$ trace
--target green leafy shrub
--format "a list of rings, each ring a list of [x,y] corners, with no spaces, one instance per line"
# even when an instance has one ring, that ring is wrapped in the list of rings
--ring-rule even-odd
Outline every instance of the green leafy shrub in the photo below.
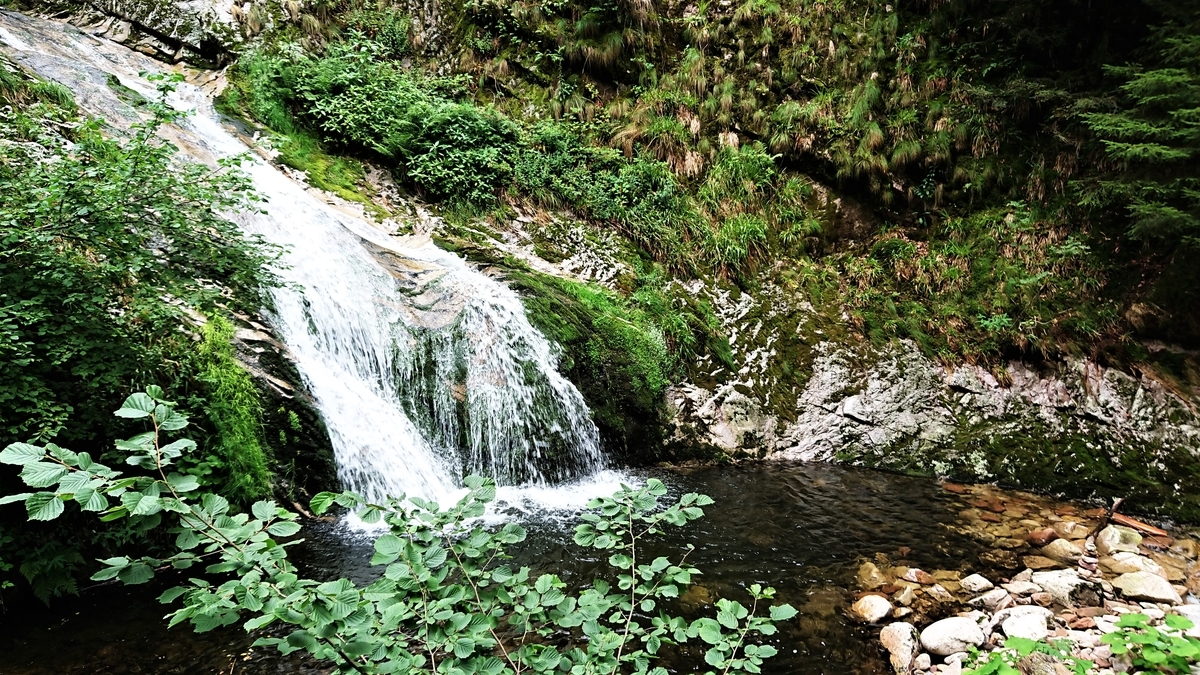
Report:
[[[1018,668],[1019,662],[1034,654],[1043,654],[1065,664],[1074,675],[1087,675],[1091,670],[1093,664],[1089,661],[1071,656],[1072,646],[1068,640],[1046,641],[1039,641],[1018,637],[1010,637],[1005,641],[1003,649],[997,649],[988,653],[986,657],[973,649],[974,666],[964,671],[964,675],[1021,675],[1023,669]]]
[[[492,111],[452,100],[441,92],[448,84],[426,78],[391,60],[394,48],[358,33],[348,40],[331,43],[321,56],[311,56],[285,46],[270,54],[256,53],[244,58],[240,67],[249,82],[246,107],[253,116],[284,135],[295,135],[305,127],[313,129],[332,146],[381,157],[398,169],[400,175],[432,198],[483,206],[494,202],[497,190],[506,185],[511,173],[511,158],[516,155],[518,134],[516,125]]]
[[[169,615],[171,626],[188,620],[199,633],[241,621],[248,632],[275,625],[273,632],[254,643],[289,653],[302,650],[333,665],[337,673],[515,673],[597,672],[666,675],[666,668],[653,665],[667,646],[696,642],[703,648],[710,673],[755,673],[778,650],[757,640],[777,634],[776,624],[798,614],[790,605],[775,605],[763,616],[758,611],[775,593],[756,584],[749,586],[750,606],[723,597],[717,601],[717,615],[688,621],[667,610],[700,571],[680,560],[646,556],[646,541],[666,529],[698,520],[712,500],[695,492],[663,505],[667,487],[653,478],[640,488],[623,487],[611,497],[594,499],[575,531],[575,543],[607,557],[608,573],[573,591],[557,575],[508,566],[506,548],[525,539],[525,530],[513,522],[492,530],[478,523],[496,492],[495,484],[478,476],[466,478],[467,494],[448,510],[416,497],[388,499],[376,505],[352,493],[321,493],[312,500],[312,512],[322,515],[335,505],[352,510],[367,523],[385,523],[389,532],[376,539],[371,564],[385,567],[382,577],[365,588],[345,579],[323,582],[302,578],[288,559],[285,539],[301,532],[298,516],[267,500],[256,502],[247,513],[234,513],[225,498],[202,492],[196,478],[175,472],[172,467],[197,445],[185,437],[168,443],[163,435],[180,431],[189,424],[157,386],[129,396],[115,415],[145,423],[150,430],[120,443],[137,474],[126,476],[92,459],[55,445],[11,444],[0,453],[1,463],[20,466],[22,482],[36,491],[0,497],[0,504],[23,503],[30,520],[54,520],[72,504],[105,520],[167,520],[176,536],[176,553],[162,558],[117,556],[106,559],[92,579],[137,584],[148,582],[159,568],[189,569],[204,564],[207,574],[228,576],[221,584],[200,577],[162,593],[162,603],[183,602]]]
[[[1134,666],[1156,672],[1175,674],[1185,674],[1191,672],[1193,665],[1200,663],[1200,639],[1185,636],[1181,633],[1194,627],[1193,622],[1183,616],[1167,615],[1161,627],[1151,626],[1148,615],[1137,613],[1130,613],[1121,616],[1116,625],[1120,630],[1103,636],[1100,641],[1111,646],[1113,653],[1119,655],[1128,654],[1132,657]]]
[[[264,266],[276,253],[260,241],[247,236],[217,213],[253,209],[256,202],[249,178],[238,169],[238,160],[224,161],[216,168],[176,161],[176,148],[158,138],[158,129],[180,115],[159,101],[147,103],[152,119],[135,126],[127,141],[104,137],[100,120],[75,121],[73,110],[64,109],[56,103],[13,109],[0,118],[0,137],[23,142],[0,144],[0,359],[0,438],[7,440],[63,436],[74,442],[99,443],[109,425],[104,411],[133,380],[169,382],[189,375],[180,366],[192,343],[180,328],[190,323],[185,307],[207,307],[223,297],[213,280],[246,303],[258,304],[260,287],[273,281]],[[88,423],[66,429],[68,416]],[[69,138],[58,135],[63,126],[71,128]],[[162,80],[160,88],[167,92],[174,83]]]

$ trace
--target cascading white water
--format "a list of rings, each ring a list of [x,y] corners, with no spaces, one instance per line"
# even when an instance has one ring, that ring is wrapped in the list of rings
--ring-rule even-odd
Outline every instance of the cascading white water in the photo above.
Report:
[[[341,477],[347,487],[373,497],[407,494],[439,499],[453,495],[464,473],[487,473],[503,484],[544,484],[592,474],[604,466],[597,430],[578,391],[557,372],[553,346],[528,322],[519,298],[512,291],[426,241],[390,237],[365,221],[333,208],[265,162],[254,158],[245,165],[259,193],[267,199],[264,212],[233,215],[245,230],[288,249],[280,274],[289,285],[273,291],[272,320],[291,352],[328,425]],[[106,86],[110,72],[124,85],[151,97],[155,92],[138,73],[164,69],[160,63],[67,26],[0,11],[0,41],[14,59],[73,90],[83,107],[116,122],[137,118]],[[183,83],[174,96],[173,105],[196,111],[173,131],[173,139],[189,155],[204,161],[246,153],[247,147],[222,127],[202,90]]]

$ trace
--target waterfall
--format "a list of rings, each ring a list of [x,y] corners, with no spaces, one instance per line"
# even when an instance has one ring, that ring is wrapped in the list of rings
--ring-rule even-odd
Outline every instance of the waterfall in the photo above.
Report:
[[[579,391],[557,372],[554,346],[529,323],[517,294],[424,239],[392,236],[355,215],[334,208],[267,163],[253,156],[244,166],[265,201],[263,212],[231,215],[246,231],[287,248],[279,274],[287,284],[272,291],[271,321],[290,351],[326,422],[344,486],[373,498],[406,494],[438,499],[456,492],[462,475],[481,472],[503,484],[545,485],[595,473],[604,466],[597,430]],[[138,114],[118,99],[107,83],[111,73],[124,85],[149,97],[156,93],[138,73],[166,69],[164,65],[125,48],[64,25],[0,11],[0,41],[13,59],[72,90],[83,108],[120,126],[136,119]],[[247,152],[247,147],[222,126],[201,88],[181,83],[171,104],[194,112],[169,133],[185,155],[206,162]]]

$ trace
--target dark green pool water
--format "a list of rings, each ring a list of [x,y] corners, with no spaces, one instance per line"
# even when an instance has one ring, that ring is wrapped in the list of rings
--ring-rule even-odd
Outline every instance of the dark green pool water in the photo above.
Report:
[[[769,662],[765,673],[810,675],[883,674],[888,670],[869,629],[855,626],[843,615],[859,563],[880,553],[928,570],[970,568],[981,548],[951,528],[957,502],[933,481],[827,465],[758,464],[750,466],[642,473],[662,478],[676,493],[699,491],[715,499],[705,518],[658,542],[656,554],[671,555],[690,542],[698,547],[688,560],[705,573],[690,598],[689,611],[705,613],[705,603],[720,597],[745,600],[744,587],[756,582],[778,588],[777,600],[793,604],[802,612],[774,638],[780,654]],[[153,599],[162,588],[93,588],[69,608],[10,612],[0,618],[0,674],[9,675],[140,673],[170,674],[233,673],[247,675],[328,673],[328,669],[297,656],[283,657],[267,650],[250,650],[251,639],[235,628],[196,636],[183,626],[168,630],[161,618],[167,610]],[[320,523],[309,528],[306,541],[294,553],[312,576],[368,580],[379,572],[365,563],[371,552],[371,538],[340,525]],[[571,524],[566,517],[520,516],[531,536],[516,557],[532,567],[558,571],[570,583],[582,583],[602,568],[601,558],[570,545]],[[686,653],[669,664],[679,672],[691,672]]]

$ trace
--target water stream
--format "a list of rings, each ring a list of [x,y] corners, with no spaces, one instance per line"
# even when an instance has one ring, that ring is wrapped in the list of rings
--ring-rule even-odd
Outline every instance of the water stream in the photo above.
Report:
[[[501,484],[540,487],[597,472],[604,466],[597,430],[580,393],[558,372],[554,347],[528,322],[518,295],[423,238],[391,236],[353,214],[333,207],[272,166],[253,155],[244,166],[265,202],[261,213],[230,214],[246,231],[287,249],[279,273],[287,285],[272,291],[271,320],[293,357],[327,424],[343,484],[372,498],[410,494],[431,498],[448,498],[466,473],[490,475]],[[121,128],[139,115],[107,84],[110,77],[149,98],[156,94],[141,73],[164,70],[164,66],[140,54],[68,26],[10,13],[0,14],[0,41],[15,60],[72,90],[83,109]],[[246,153],[248,148],[221,124],[204,89],[184,82],[170,98],[176,108],[193,113],[168,134],[189,159],[205,162]]]
[[[687,560],[704,572],[680,607],[688,616],[713,615],[715,598],[746,599],[744,587],[755,582],[777,587],[779,601],[791,602],[802,613],[774,639],[780,654],[765,665],[766,675],[883,675],[892,672],[872,639],[877,629],[857,626],[845,616],[860,563],[884,552],[896,562],[929,570],[962,568],[964,561],[978,560],[981,544],[952,527],[963,503],[932,481],[838,466],[772,463],[756,466],[645,473],[664,479],[675,493],[698,490],[715,498],[705,517],[659,542],[655,554],[678,556],[687,542],[698,547]],[[326,672],[299,655],[284,657],[269,649],[250,650],[251,639],[236,627],[196,636],[185,625],[168,630],[161,618],[167,610],[153,600],[162,588],[109,588],[85,594],[84,602],[68,611],[39,611],[4,626],[6,617],[0,615],[0,673],[7,675],[107,675],[121,673],[196,675],[233,672],[237,675],[291,675]],[[558,572],[568,584],[582,583],[603,570],[605,556],[570,544],[572,518],[542,511],[516,515],[531,532],[525,546],[515,552],[515,563]],[[306,542],[293,554],[307,573],[321,579],[344,577],[364,583],[382,571],[367,564],[372,552],[371,537],[341,524],[318,524],[305,530]],[[679,672],[704,672],[702,654],[683,655],[670,664]]]

